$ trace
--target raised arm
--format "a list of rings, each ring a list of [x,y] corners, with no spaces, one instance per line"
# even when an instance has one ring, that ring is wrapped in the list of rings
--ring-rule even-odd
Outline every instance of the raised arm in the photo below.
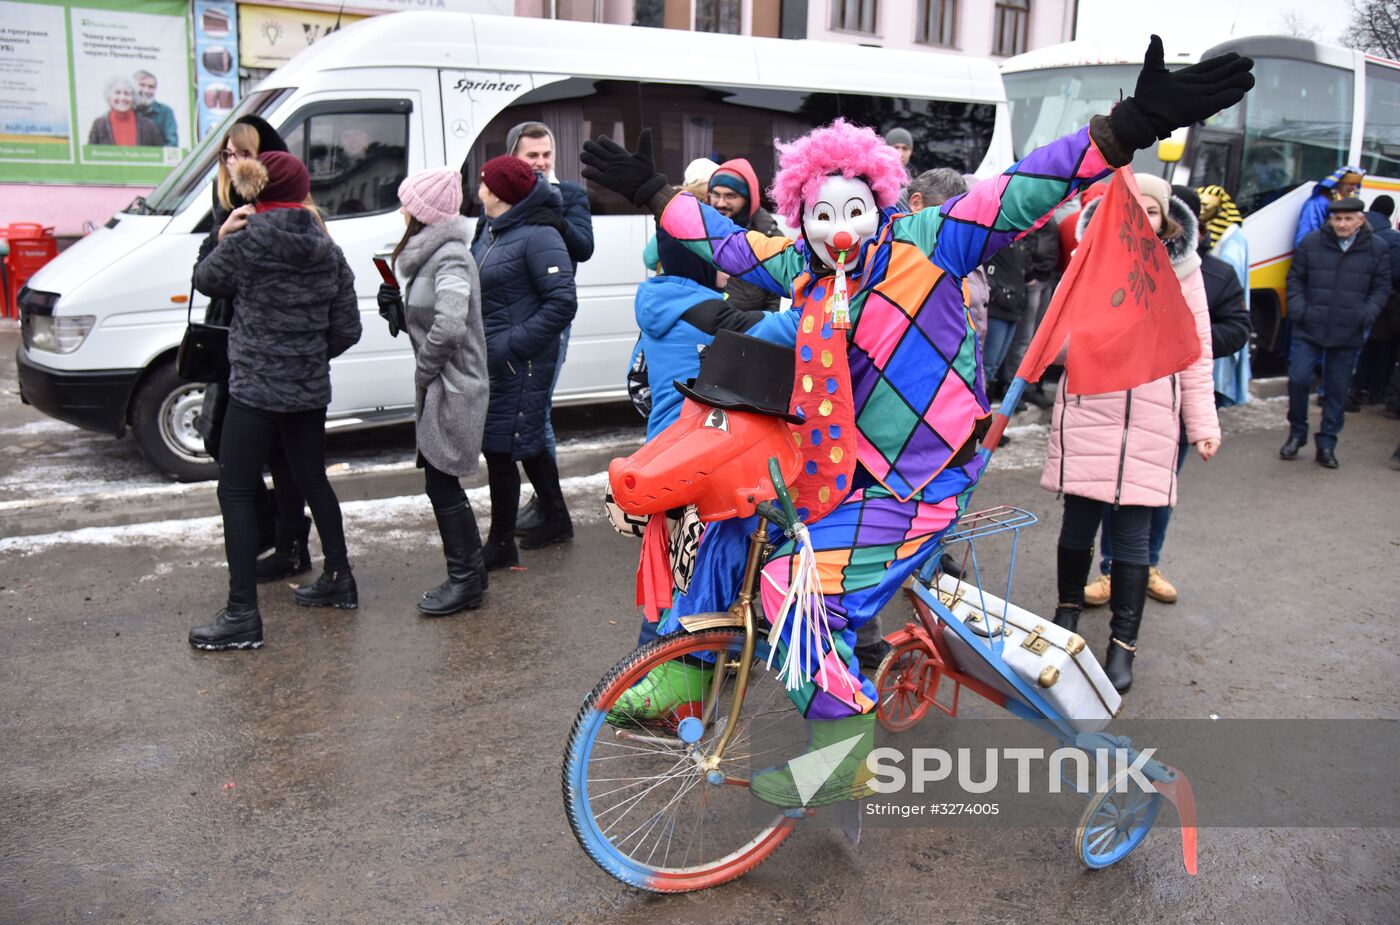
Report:
[[[581,158],[584,177],[629,198],[635,206],[648,208],[662,227],[688,249],[724,272],[784,297],[791,294],[791,282],[802,269],[803,261],[787,238],[774,238],[742,228],[691,195],[668,186],[664,176],[656,172],[652,161],[650,129],[641,131],[636,151],[631,153],[606,136],[585,143]]]
[[[803,261],[791,240],[744,229],[688,192],[679,192],[665,201],[658,216],[659,226],[685,247],[722,271],[769,292],[790,297],[792,280],[803,270]],[[662,192],[652,198],[661,198]]]
[[[1092,134],[1090,126],[1036,149],[999,176],[947,201],[939,209],[927,209],[895,220],[894,238],[915,244],[944,270],[962,278],[997,252],[1032,229],[1061,202],[1109,174],[1112,168],[1132,158],[1113,137],[1104,116],[1094,118],[1101,132]]]

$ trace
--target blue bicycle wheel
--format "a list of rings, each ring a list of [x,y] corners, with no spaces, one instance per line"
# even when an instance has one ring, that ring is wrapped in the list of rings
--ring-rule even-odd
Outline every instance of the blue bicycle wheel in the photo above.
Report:
[[[1095,795],[1082,816],[1075,832],[1075,846],[1080,862],[1090,869],[1103,869],[1120,861],[1140,845],[1154,824],[1162,802],[1162,795],[1155,790],[1147,791],[1129,780],[1121,793],[1119,785],[1127,775],[1123,771],[1111,782],[1106,790]]]

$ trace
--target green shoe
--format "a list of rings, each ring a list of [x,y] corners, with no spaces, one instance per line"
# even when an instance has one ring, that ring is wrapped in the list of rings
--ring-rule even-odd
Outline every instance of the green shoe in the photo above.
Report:
[[[828,721],[809,721],[810,741],[804,753],[778,768],[770,769],[754,774],[749,789],[759,800],[783,808],[797,808],[827,805],[873,795],[869,782],[874,776],[865,763],[873,747],[876,716],[872,713]],[[793,771],[794,762],[797,766],[796,776]]]
[[[674,660],[658,666],[620,696],[607,714],[607,721],[614,725],[633,725],[672,716],[679,707],[689,703],[703,701],[709,689],[713,675],[713,668],[679,660]]]

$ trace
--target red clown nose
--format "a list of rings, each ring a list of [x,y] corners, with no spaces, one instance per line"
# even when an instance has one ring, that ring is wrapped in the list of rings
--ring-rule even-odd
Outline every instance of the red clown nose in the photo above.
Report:
[[[845,231],[840,231],[832,238],[832,246],[838,251],[849,251],[852,247],[854,243],[854,239],[850,233]]]

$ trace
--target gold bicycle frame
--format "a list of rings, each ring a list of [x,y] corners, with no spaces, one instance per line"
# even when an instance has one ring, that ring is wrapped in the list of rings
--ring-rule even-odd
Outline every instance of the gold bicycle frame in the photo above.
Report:
[[[744,577],[738,597],[731,606],[725,621],[707,620],[708,625],[741,625],[745,631],[735,678],[734,698],[729,710],[726,726],[704,764],[708,771],[717,768],[727,745],[736,730],[739,716],[747,690],[757,639],[757,623],[752,602],[758,586],[759,570],[772,549],[767,537],[768,518],[760,515],[756,528],[750,539],[750,547]],[[726,673],[721,666],[717,666],[703,712],[707,725],[714,721]],[[688,629],[702,628],[692,624],[686,624]]]

